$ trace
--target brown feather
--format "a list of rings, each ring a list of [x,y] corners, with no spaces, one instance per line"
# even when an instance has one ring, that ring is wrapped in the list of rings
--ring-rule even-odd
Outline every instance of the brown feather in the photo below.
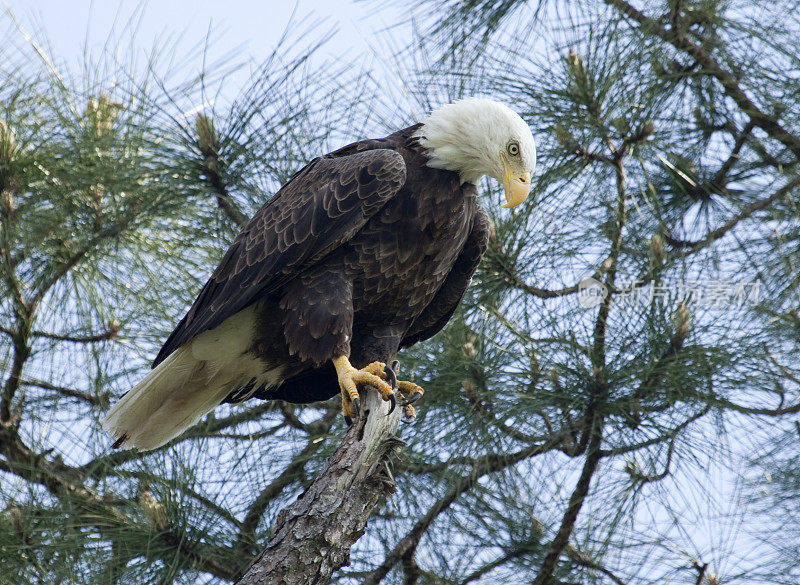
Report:
[[[250,388],[230,394],[231,400],[251,395],[302,402],[327,398],[339,391],[329,360],[336,355],[348,355],[358,368],[374,360],[388,361],[399,349],[430,337],[441,329],[454,313],[486,248],[489,230],[488,214],[477,204],[477,190],[473,184],[461,184],[457,173],[428,167],[426,153],[412,137],[416,125],[382,139],[358,142],[311,162],[294,176],[253,218],[241,232],[185,317],[162,348],[156,363],[203,331],[217,326],[236,312],[256,301],[257,324],[250,355],[271,368],[280,367],[283,381],[276,387]]]

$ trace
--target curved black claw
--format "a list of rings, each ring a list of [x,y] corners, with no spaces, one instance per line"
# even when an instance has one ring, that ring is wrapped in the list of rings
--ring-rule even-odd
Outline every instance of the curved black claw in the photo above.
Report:
[[[390,366],[394,371],[396,374],[399,373],[399,369],[400,365],[398,360],[393,360]]]
[[[352,401],[352,405],[356,415],[360,415],[360,403],[359,398],[354,398]]]
[[[347,426],[347,427],[351,427],[353,423],[353,422],[352,418],[346,415],[344,415],[344,419]]]
[[[410,396],[402,405],[403,406],[409,405],[414,403],[418,401],[422,396],[423,394],[419,392],[416,392]]]
[[[396,375],[397,371],[394,366],[397,364],[399,368],[399,363],[396,359],[391,365],[388,364],[384,365],[384,372],[387,376],[387,380],[390,384],[393,391],[397,388],[397,379]]]
[[[400,420],[405,424],[410,424],[415,421],[415,418],[413,417],[404,417]]]
[[[392,413],[395,410],[397,403],[396,397],[393,393],[389,398],[390,405],[390,409],[387,415]]]

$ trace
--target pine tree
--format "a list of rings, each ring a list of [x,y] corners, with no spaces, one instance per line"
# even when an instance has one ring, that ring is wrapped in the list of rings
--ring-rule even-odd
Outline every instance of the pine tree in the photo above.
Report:
[[[461,95],[484,94],[509,104],[529,122],[538,141],[540,163],[531,204],[510,212],[498,209],[493,184],[480,185],[495,225],[488,251],[459,310],[442,334],[399,355],[404,373],[427,387],[415,423],[398,430],[405,445],[389,470],[398,491],[380,502],[333,582],[345,584],[791,583],[797,580],[797,414],[800,410],[800,299],[798,295],[800,156],[798,13],[796,2],[540,2],[423,2],[418,15],[425,35],[399,59],[410,100],[392,100],[381,84],[341,82],[345,73],[312,67],[316,45],[270,56],[232,105],[194,109],[227,80],[211,70],[192,83],[151,63],[144,74],[113,62],[73,78],[31,46],[0,51],[0,328],[0,583],[228,583],[236,581],[273,536],[279,513],[309,487],[345,435],[337,400],[301,407],[270,401],[222,408],[166,447],[151,453],[112,452],[98,425],[110,401],[132,387],[242,223],[305,161],[347,140],[384,134],[417,113]],[[380,110],[374,97],[394,105]]]

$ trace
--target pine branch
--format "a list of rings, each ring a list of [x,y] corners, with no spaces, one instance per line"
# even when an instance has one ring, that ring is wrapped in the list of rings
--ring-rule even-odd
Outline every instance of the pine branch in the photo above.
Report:
[[[771,195],[763,199],[757,200],[746,207],[738,214],[719,227],[713,230],[700,240],[694,241],[678,240],[665,233],[665,238],[671,246],[688,249],[681,252],[676,256],[685,256],[703,249],[723,237],[741,222],[747,219],[757,212],[767,208],[773,203],[789,194],[800,185],[800,177],[796,177],[778,189]]]
[[[601,449],[601,457],[615,457],[624,454],[633,452],[674,439],[682,431],[692,423],[700,419],[709,412],[710,406],[706,405],[703,409],[689,417],[685,420],[673,428],[673,429],[645,441],[629,445],[607,449]]]
[[[559,558],[568,543],[576,522],[578,515],[589,492],[592,479],[602,457],[602,452],[600,448],[602,441],[604,417],[598,412],[594,412],[591,436],[586,452],[586,459],[579,478],[570,497],[558,531],[549,548],[541,567],[534,580],[532,585],[544,585],[549,582],[557,566]]]
[[[31,314],[35,311],[39,304],[50,289],[73,268],[86,258],[87,254],[99,244],[109,238],[113,238],[118,236],[124,231],[128,224],[128,221],[121,221],[110,225],[96,231],[90,241],[81,247],[67,259],[57,265],[51,267],[51,274],[37,288],[35,293],[27,302]]]
[[[668,343],[661,353],[652,363],[652,370],[641,382],[632,395],[632,400],[637,402],[652,393],[658,386],[661,382],[669,365],[674,361],[682,349],[689,329],[685,325],[677,330],[670,338]],[[688,311],[684,308],[684,312],[688,315]]]
[[[755,125],[751,119],[736,136],[733,148],[710,182],[710,188],[718,190],[723,193],[727,191],[726,185],[728,175],[732,169],[739,160],[741,150],[752,133]]]
[[[708,563],[704,563],[700,566],[699,562],[695,561],[692,568],[696,570],[698,574],[696,580],[695,585],[702,585],[706,572],[708,568]]]
[[[465,577],[460,585],[466,585],[481,578],[482,576],[507,563],[530,553],[529,547],[521,546],[515,546],[502,556],[480,567]]]
[[[143,471],[130,471],[123,469],[119,469],[115,471],[115,476],[134,478],[145,481],[151,485],[156,483],[160,483],[170,489],[176,489],[182,493],[187,495],[194,499],[210,510],[215,513],[235,527],[240,528],[242,524],[230,511],[187,485],[176,484],[163,477],[156,474]]]
[[[645,474],[638,464],[632,461],[627,463],[625,469],[634,481],[641,484],[652,483],[658,482],[664,479],[669,475],[676,441],[674,436],[668,443],[667,452],[667,458],[662,472],[649,474]]]
[[[62,386],[55,385],[45,381],[33,379],[23,379],[19,381],[21,385],[35,387],[56,392],[65,396],[78,399],[87,403],[92,406],[99,407],[108,407],[110,395],[107,391],[98,396],[90,393]]]
[[[572,545],[568,545],[565,550],[565,554],[576,564],[583,567],[599,572],[607,576],[611,581],[617,585],[627,585],[624,581],[603,565],[595,560],[585,553],[577,549]]]
[[[326,433],[330,430],[331,423],[336,417],[340,411],[340,407],[336,401],[329,401],[324,414],[321,418],[309,423],[303,423],[295,413],[293,409],[297,406],[278,399],[276,403],[287,425],[291,427],[302,431],[310,435],[321,435]]]
[[[403,585],[415,585],[417,584],[422,573],[421,569],[417,563],[414,555],[414,551],[409,551],[401,560],[404,579]]]
[[[563,438],[559,435],[542,444],[531,446],[512,454],[493,454],[480,458],[473,467],[470,473],[462,477],[450,487],[443,497],[436,501],[386,557],[382,563],[365,578],[361,585],[377,585],[389,572],[393,567],[418,546],[420,540],[430,526],[440,514],[447,510],[460,496],[471,488],[478,480],[486,475],[499,471],[534,456],[542,454],[556,448]]]
[[[559,289],[547,289],[536,287],[525,282],[509,263],[497,253],[493,253],[488,258],[490,265],[506,276],[504,278],[506,283],[532,296],[543,299],[551,299],[570,295],[579,291],[581,282]],[[597,280],[603,276],[610,266],[610,259],[606,258],[590,277]]]
[[[323,443],[317,440],[314,436],[310,436],[306,445],[293,459],[276,478],[262,490],[249,506],[234,545],[235,550],[245,552],[256,543],[255,531],[265,512],[269,503],[286,487],[297,481],[300,472],[313,454],[321,448]],[[323,418],[323,423],[326,427],[321,433],[327,432],[338,415],[338,409],[330,409]]]
[[[119,323],[113,322],[109,325],[109,329],[101,333],[83,336],[77,335],[67,335],[35,330],[31,332],[31,336],[75,343],[92,343],[111,340],[115,339],[120,331]],[[13,338],[15,334],[14,330],[0,325],[0,332],[8,335]]]
[[[790,414],[795,414],[800,412],[800,401],[788,406],[775,408],[767,408],[749,407],[737,404],[724,398],[716,397],[712,401],[717,405],[744,414],[775,417]]]
[[[16,193],[13,177],[9,177],[9,183],[0,189],[0,270],[2,279],[6,284],[13,302],[15,314],[19,317],[25,315],[28,309],[27,303],[15,270],[21,259],[21,252],[14,256],[10,252],[12,245],[11,233],[17,218],[17,211],[14,205]],[[10,152],[8,157],[0,155],[0,164],[7,165],[9,161],[3,161],[2,157],[10,160]],[[0,140],[7,129],[4,123],[0,128]]]
[[[557,533],[550,545],[548,551],[534,580],[532,585],[544,585],[550,581],[563,551],[567,547],[579,513],[589,492],[592,479],[603,455],[601,448],[604,433],[605,409],[609,390],[605,372],[606,366],[606,348],[607,326],[613,296],[610,291],[615,285],[616,265],[623,243],[623,234],[627,219],[626,181],[624,159],[628,149],[626,142],[615,153],[615,171],[617,195],[617,202],[615,228],[610,236],[611,248],[608,258],[610,260],[604,284],[609,290],[600,305],[592,334],[593,341],[591,355],[593,370],[593,378],[589,385],[590,396],[585,418],[586,426],[578,446],[581,451],[585,448],[586,458],[579,478],[572,492]]]
[[[190,563],[197,570],[208,573],[218,578],[228,581],[235,579],[238,572],[237,568],[236,557],[232,557],[227,551],[218,553],[216,558],[226,558],[226,563],[211,557],[208,553],[208,546],[203,544],[189,541],[182,535],[178,535],[171,531],[166,531],[159,534],[158,538]]]
[[[219,156],[220,143],[212,120],[203,114],[199,114],[196,119],[196,130],[198,138],[198,145],[202,156],[201,167],[204,179],[214,191],[218,205],[230,220],[239,227],[246,225],[248,221],[247,216],[241,212],[232,199],[229,192],[228,187],[222,176],[224,166]]]
[[[138,526],[129,520],[125,514],[81,483],[81,475],[78,469],[69,466],[58,460],[50,461],[44,455],[36,453],[25,445],[12,425],[0,423],[0,452],[6,459],[0,462],[0,470],[16,475],[28,481],[42,485],[52,494],[65,502],[75,506],[86,520],[90,519],[101,534],[107,533],[112,541],[121,532],[136,530]],[[204,543],[191,542],[167,529],[158,534],[158,538],[173,551],[191,563],[196,569],[226,580],[233,580],[237,573],[234,563],[223,564],[215,559],[232,555],[217,550],[211,555],[210,546]]]
[[[82,477],[98,479],[115,474],[115,468],[127,462],[141,459],[154,451],[166,450],[178,443],[195,438],[205,437],[216,432],[250,421],[259,419],[266,413],[274,410],[275,406],[272,402],[264,402],[254,407],[238,411],[224,418],[215,418],[196,424],[181,435],[163,446],[150,452],[143,452],[133,449],[113,451],[95,458],[78,468]]]
[[[29,335],[29,319],[21,319],[18,332],[13,339],[13,354],[11,367],[3,387],[2,396],[0,399],[0,424],[9,424],[12,420],[11,406],[22,379],[22,372],[25,364],[30,355],[31,350],[28,343]]]
[[[795,157],[800,158],[800,138],[790,133],[778,122],[777,118],[761,111],[740,86],[736,77],[722,67],[706,48],[691,41],[680,29],[668,29],[660,25],[658,21],[649,17],[625,0],[602,0],[606,4],[611,6],[638,24],[641,31],[658,37],[692,57],[702,68],[703,72],[717,79],[725,92],[739,107],[752,123],[767,133],[770,137],[784,145]]]
[[[119,322],[112,321],[109,325],[107,330],[100,333],[87,335],[77,335],[59,334],[41,331],[32,331],[32,336],[74,343],[94,343],[104,341],[115,340],[121,329]]]

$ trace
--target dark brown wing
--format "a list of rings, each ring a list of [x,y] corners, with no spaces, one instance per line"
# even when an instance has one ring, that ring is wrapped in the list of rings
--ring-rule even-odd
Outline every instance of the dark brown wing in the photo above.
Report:
[[[312,264],[355,235],[363,226],[404,184],[406,173],[404,160],[399,153],[388,149],[377,149],[339,157],[326,157],[315,160],[300,171],[271,199],[260,209],[237,236],[190,309],[165,343],[154,362],[153,368],[179,347],[199,334],[213,328],[263,295],[274,291],[305,267]]]
[[[440,331],[451,318],[467,289],[470,281],[487,247],[490,230],[490,220],[488,214],[482,207],[478,207],[469,236],[454,265],[434,298],[421,314],[415,319],[401,343],[400,348],[407,347],[421,341],[428,339]]]

